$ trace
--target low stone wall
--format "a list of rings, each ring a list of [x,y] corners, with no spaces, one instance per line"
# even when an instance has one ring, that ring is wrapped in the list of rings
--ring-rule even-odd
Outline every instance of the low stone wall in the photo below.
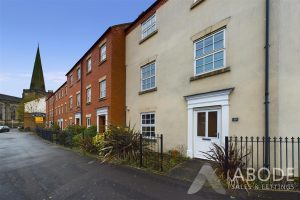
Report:
[[[17,128],[18,126],[22,126],[23,124],[23,122],[19,122],[18,120],[7,120],[3,121],[5,120],[0,120],[0,125],[3,126],[1,125],[9,126],[11,128]]]

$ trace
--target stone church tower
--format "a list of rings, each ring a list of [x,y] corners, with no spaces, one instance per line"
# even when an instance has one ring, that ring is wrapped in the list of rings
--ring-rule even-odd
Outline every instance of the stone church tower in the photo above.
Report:
[[[24,88],[22,97],[24,98],[28,96],[40,97],[43,96],[47,95],[47,93],[45,89],[45,85],[42,66],[40,55],[39,47],[38,45],[35,61],[32,76],[31,80],[30,89],[25,89]]]

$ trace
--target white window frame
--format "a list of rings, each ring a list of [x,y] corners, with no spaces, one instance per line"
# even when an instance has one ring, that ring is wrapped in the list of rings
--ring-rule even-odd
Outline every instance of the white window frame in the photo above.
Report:
[[[140,68],[140,83],[141,91],[145,91],[150,90],[156,88],[156,78],[157,80],[156,73],[156,63],[155,61],[150,63],[149,63]],[[143,78],[143,74],[142,72],[144,68],[149,67],[152,65],[153,63],[154,65],[154,75],[151,76],[146,78]],[[150,79],[150,81],[153,76],[154,78],[154,86],[149,88],[143,89],[143,81],[147,79]]]
[[[87,128],[91,127],[91,115],[87,115],[86,118],[86,122]]]
[[[107,47],[105,42],[100,48],[100,62],[105,61],[107,57],[106,58],[107,54],[106,51],[107,53]]]
[[[215,106],[217,107],[212,107],[208,108],[204,107],[205,108],[195,109],[195,110],[197,114],[200,113],[205,113],[205,131],[204,136],[198,136],[196,137],[209,138],[219,138],[219,131],[217,132],[217,136],[216,137],[212,137],[208,136],[209,114],[211,112],[217,112],[217,130],[219,130],[220,130],[221,124],[221,106]],[[198,129],[199,124],[197,123],[196,124]]]
[[[107,97],[106,96],[106,79],[105,79],[99,82],[100,97],[100,99],[103,98]]]
[[[151,138],[155,137],[156,133],[156,116],[155,112],[144,112],[140,114],[140,130],[143,137],[147,138]],[[143,124],[143,120],[142,119],[143,115],[152,115],[150,114],[154,114],[154,124]],[[154,127],[154,135],[148,136],[144,135],[143,132],[143,127]]]
[[[194,75],[196,76],[204,74],[225,68],[226,64],[226,28],[223,28],[215,32],[209,34],[195,41],[194,42]],[[203,59],[206,57],[213,55],[213,56],[216,54],[222,52],[223,50],[223,66],[216,69],[215,70],[214,63],[214,61],[215,63],[214,56],[212,61],[213,65],[213,69],[211,70],[205,71],[205,70],[201,73],[197,73],[196,68],[196,64],[197,60]],[[201,56],[202,57],[196,57],[196,44],[202,41],[212,36],[213,36],[213,51],[210,52]],[[219,33],[220,33],[223,32],[223,47],[222,49],[214,50],[214,36]]]
[[[87,73],[91,72],[92,68],[92,59],[90,56],[87,60]]]
[[[72,109],[73,103],[73,97],[71,95],[69,98],[70,109]]]
[[[86,94],[87,100],[86,98],[87,103],[91,103],[92,97],[92,92],[91,87],[87,87],[89,88],[86,88]],[[87,92],[90,91],[90,93]]]
[[[70,83],[72,86],[73,82],[73,75],[71,75],[70,78]]]
[[[141,38],[143,39],[149,36],[149,35],[157,30],[156,21],[157,23],[156,18],[156,14],[154,14],[151,16],[145,21],[141,24]],[[148,26],[146,26],[148,22],[152,20],[153,19],[154,19],[154,23],[150,23],[150,25]],[[152,31],[148,33],[148,31],[153,27],[154,27],[153,31]]]
[[[76,106],[79,107],[80,107],[81,101],[81,94],[82,93],[78,92],[76,94]]]
[[[77,80],[80,80],[81,78],[81,68],[79,68],[81,67],[77,68]]]

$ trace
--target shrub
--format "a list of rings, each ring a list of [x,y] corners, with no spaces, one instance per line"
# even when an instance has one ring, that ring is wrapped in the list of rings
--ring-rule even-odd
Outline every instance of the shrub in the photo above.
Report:
[[[97,135],[93,137],[93,144],[97,150],[98,153],[105,147],[104,134],[95,134]]]
[[[80,134],[76,134],[78,135],[73,135],[72,139],[73,145],[74,146],[79,146],[80,145],[80,141],[82,137],[82,135]]]
[[[231,177],[232,177],[237,169],[238,167],[242,170],[245,165],[244,161],[243,160],[250,152],[246,149],[247,150],[243,150],[243,155],[241,155],[240,150],[240,149],[232,144],[229,145],[228,150],[228,170],[226,173],[225,168],[225,148],[215,143],[211,143],[213,145],[208,152],[202,152],[207,159],[214,161],[214,163],[217,169],[217,171],[221,176],[226,177],[228,174],[230,178]]]
[[[116,158],[119,159],[130,159],[137,160],[139,151],[139,136],[140,134],[133,129],[135,128],[127,127],[123,127],[115,126],[111,125],[104,134],[104,144],[102,149],[100,149],[99,155],[104,156],[104,161]]]
[[[73,136],[71,132],[65,131],[58,131],[57,134],[57,139],[59,143],[60,144],[65,146],[69,146],[71,147],[73,146],[72,137]]]
[[[81,149],[86,151],[90,153],[96,153],[97,151],[97,150],[93,143],[93,138],[91,137],[81,137],[80,140],[80,147]]]
[[[79,125],[71,125],[67,127],[66,130],[67,131],[72,133],[72,135],[77,135],[83,133],[83,132],[85,129],[85,128]]]
[[[179,155],[180,157],[180,152],[178,150],[174,149],[170,150],[168,151],[170,152],[168,152],[172,159],[176,159]]]
[[[54,123],[51,128],[52,130],[57,131],[61,129],[59,125],[56,123]]]
[[[84,130],[84,137],[95,137],[97,133],[97,127],[96,126],[92,126]]]

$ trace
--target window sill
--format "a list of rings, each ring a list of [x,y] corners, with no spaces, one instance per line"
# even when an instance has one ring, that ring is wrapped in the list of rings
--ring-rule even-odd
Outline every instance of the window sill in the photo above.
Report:
[[[80,81],[82,79],[78,79],[76,82],[76,83]]]
[[[100,61],[98,65],[99,66],[106,62],[107,59],[103,59],[105,60]]]
[[[206,0],[198,0],[196,1],[192,4],[190,8],[191,10],[195,8],[197,6],[205,1]]]
[[[142,138],[147,141],[157,141],[157,136],[144,136],[143,134]]]
[[[203,74],[194,76],[190,78],[190,81],[193,81],[208,77],[209,77],[220,74],[225,73],[230,71],[230,67],[229,66],[224,68],[223,68],[213,71]]]
[[[138,43],[141,44],[153,36],[158,33],[158,29],[157,29],[150,34],[144,38]]]
[[[86,105],[91,105],[91,102],[87,102],[89,103],[86,103]]]
[[[92,72],[92,70],[88,72],[85,74],[88,75]]]
[[[104,101],[108,98],[105,97],[102,97],[102,98],[97,99],[100,101]]]
[[[139,95],[144,95],[142,94],[150,93],[156,91],[157,91],[157,87],[153,88],[148,90],[142,91],[139,92]]]

